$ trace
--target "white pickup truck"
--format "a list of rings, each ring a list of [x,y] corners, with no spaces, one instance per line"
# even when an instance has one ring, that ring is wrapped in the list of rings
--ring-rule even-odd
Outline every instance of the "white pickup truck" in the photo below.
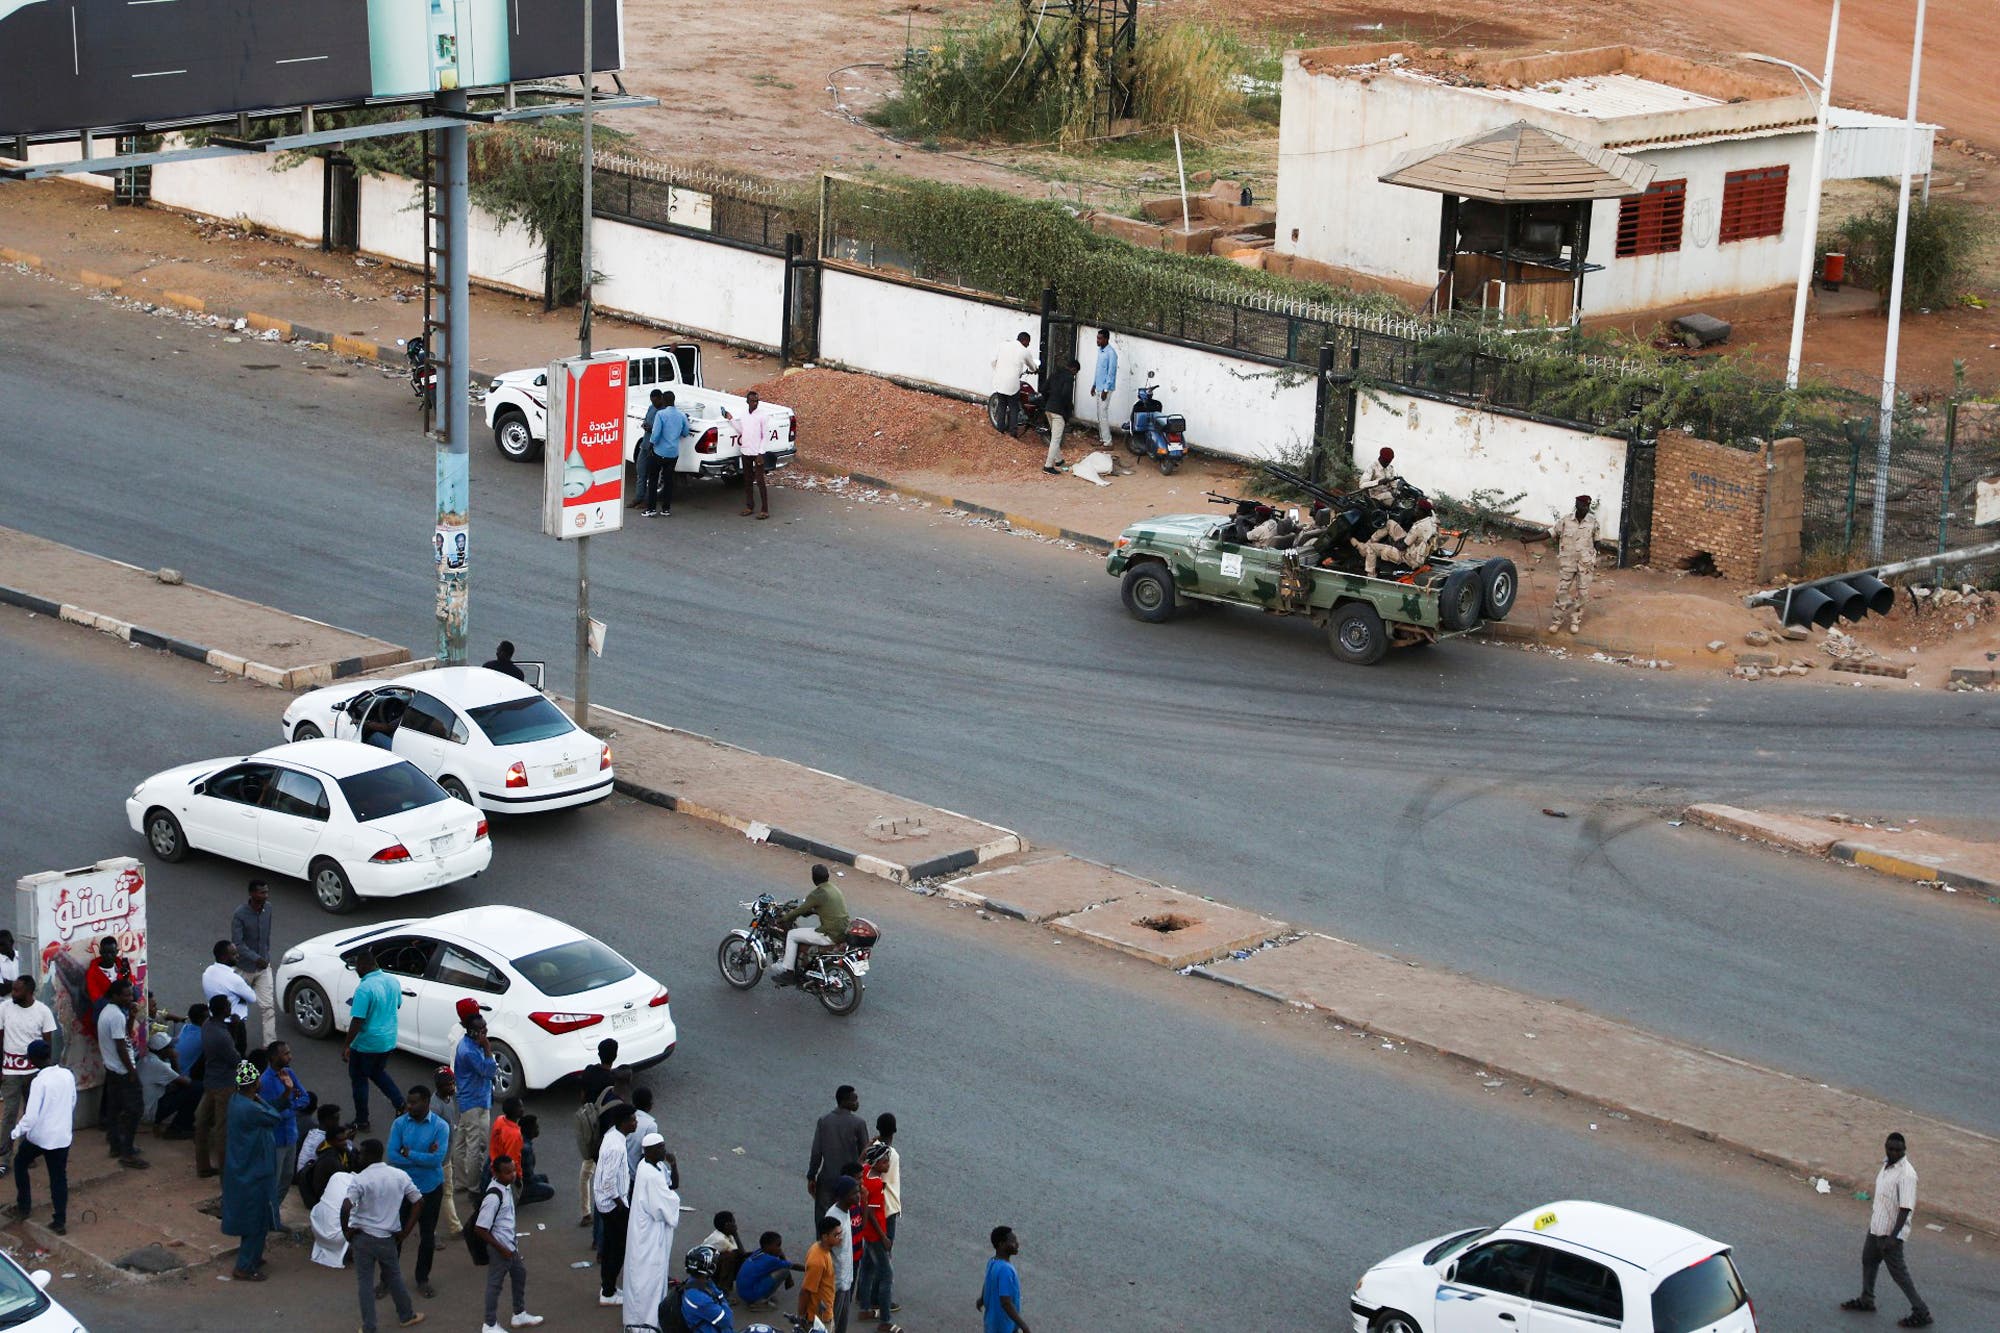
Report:
[[[628,358],[626,461],[634,459],[652,390],[672,391],[677,405],[690,419],[690,435],[683,443],[677,466],[678,473],[724,478],[741,476],[741,459],[735,426],[747,410],[743,397],[702,386],[701,349],[697,344],[673,344],[651,347],[606,349]],[[529,462],[539,458],[547,438],[546,409],[548,396],[546,367],[505,372],[492,380],[485,398],[487,419],[500,452],[514,461]],[[793,410],[771,403],[763,404],[771,424],[766,446],[769,469],[786,467],[796,455],[797,423]],[[726,421],[721,414],[726,407],[735,421]]]

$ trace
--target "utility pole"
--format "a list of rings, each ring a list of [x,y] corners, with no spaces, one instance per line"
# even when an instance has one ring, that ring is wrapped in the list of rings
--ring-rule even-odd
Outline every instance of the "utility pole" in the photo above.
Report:
[[[437,657],[439,666],[466,665],[469,609],[469,553],[469,523],[469,422],[468,124],[461,121],[441,131],[443,154],[437,166],[444,230],[442,286],[446,313],[442,373],[432,381],[441,409],[440,429],[435,438],[436,524],[444,544],[438,563],[437,612]],[[468,105],[464,90],[439,92],[436,105],[446,112],[463,112]]]
[[[594,27],[594,0],[584,0],[582,131],[581,313],[579,331],[579,356],[588,359],[592,354],[592,255],[591,250],[594,164],[593,145]],[[577,726],[588,731],[590,723],[589,684],[590,648],[590,617],[588,560],[590,539],[587,535],[576,538],[577,586],[577,608],[575,630],[575,692],[574,719]]]
[[[1904,131],[1906,137],[1900,181],[1892,282],[1889,300],[1889,323],[1885,354],[1876,457],[1874,500],[1870,537],[1871,558],[1880,560],[1884,545],[1902,300],[1905,275],[1911,184],[1915,157],[1918,98],[1927,0],[1918,0]]]
[[[1819,101],[1814,152],[1805,217],[1802,229],[1802,252],[1796,293],[1786,378],[1788,389],[1797,389],[1801,370],[1805,317],[1816,255],[1829,126],[1835,59],[1840,18],[1841,0],[1833,1],[1824,73],[1819,85]]]

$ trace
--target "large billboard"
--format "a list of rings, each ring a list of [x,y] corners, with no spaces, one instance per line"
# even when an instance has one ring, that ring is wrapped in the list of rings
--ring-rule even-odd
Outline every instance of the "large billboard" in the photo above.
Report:
[[[144,0],[0,0],[0,136],[139,127],[202,117],[384,99],[421,99],[436,92],[579,74],[583,66],[583,0]],[[593,0],[593,62],[599,70],[622,69],[622,0]]]

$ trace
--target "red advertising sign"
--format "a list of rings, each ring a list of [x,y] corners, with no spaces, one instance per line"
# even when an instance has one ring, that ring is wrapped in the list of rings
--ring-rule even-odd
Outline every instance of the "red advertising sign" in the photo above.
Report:
[[[622,526],[627,431],[627,363],[622,354],[560,360],[550,365],[549,440],[545,455],[544,533],[566,539],[614,531]]]

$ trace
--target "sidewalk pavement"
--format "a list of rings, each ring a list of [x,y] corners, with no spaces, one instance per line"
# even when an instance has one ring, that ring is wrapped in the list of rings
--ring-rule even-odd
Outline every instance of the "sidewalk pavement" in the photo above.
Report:
[[[94,628],[141,646],[164,650],[284,690],[316,685],[408,659],[407,649],[195,585],[163,581],[156,572],[89,554],[12,529],[0,528],[0,601]]]
[[[1699,804],[1688,807],[1683,818],[1704,827],[1793,851],[1858,865],[1896,878],[1983,895],[1991,902],[2000,902],[2000,843],[1966,840],[1907,825],[1875,825],[1840,816],[1822,816],[1751,811],[1723,804]]]

